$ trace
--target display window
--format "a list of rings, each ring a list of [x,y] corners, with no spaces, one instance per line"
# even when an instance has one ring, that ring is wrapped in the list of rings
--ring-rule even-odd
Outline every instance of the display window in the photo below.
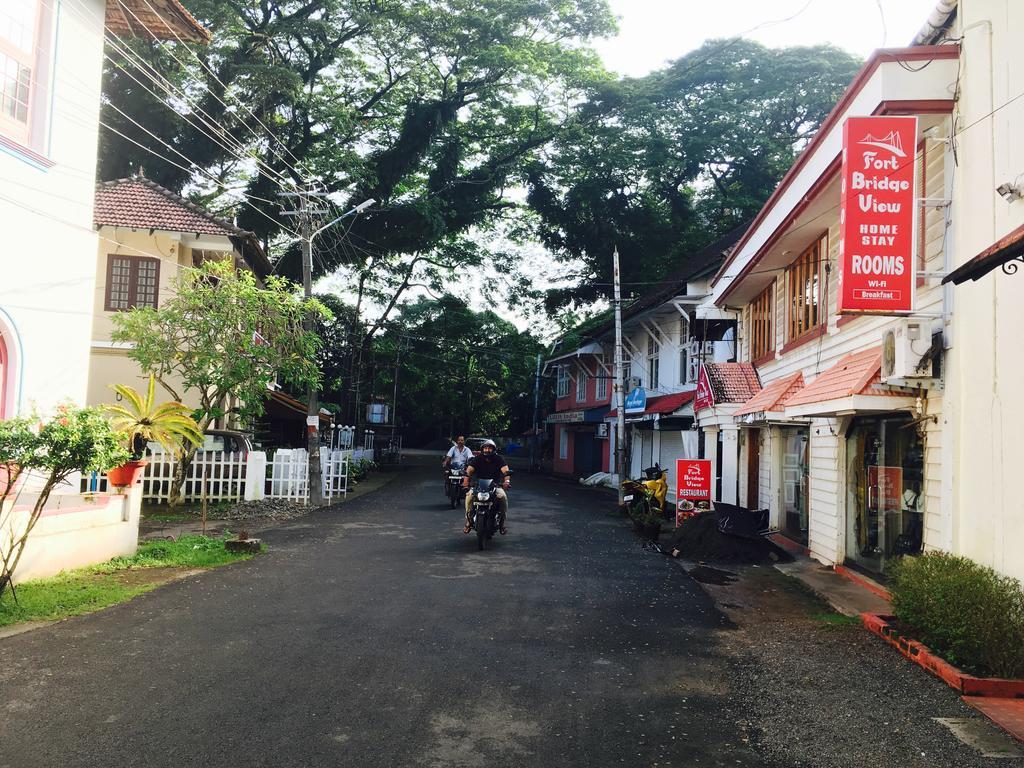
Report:
[[[923,489],[924,444],[910,415],[893,415],[876,418],[858,418],[853,423],[847,436],[847,560],[870,571],[882,574],[888,561],[897,556],[919,553],[922,549],[924,504]]]
[[[809,430],[805,428],[794,428],[786,427],[781,430],[783,452],[782,457],[782,474],[783,508],[782,530],[788,537],[805,545],[808,545],[809,443]]]

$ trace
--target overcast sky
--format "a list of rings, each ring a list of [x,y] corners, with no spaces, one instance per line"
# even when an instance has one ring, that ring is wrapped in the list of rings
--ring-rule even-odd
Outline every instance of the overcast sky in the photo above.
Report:
[[[596,46],[609,69],[624,75],[636,76],[643,75],[700,46],[704,40],[739,35],[755,39],[771,47],[831,43],[864,58],[877,47],[899,47],[907,45],[937,4],[936,0],[608,0],[613,12],[619,19],[620,33],[616,38],[597,42]]]

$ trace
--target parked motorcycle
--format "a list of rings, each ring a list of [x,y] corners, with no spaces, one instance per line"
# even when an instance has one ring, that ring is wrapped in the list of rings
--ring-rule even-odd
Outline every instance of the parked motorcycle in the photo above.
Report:
[[[483,550],[498,528],[498,517],[500,506],[500,502],[497,495],[498,485],[494,479],[479,479],[477,483],[472,505],[471,524],[477,535],[478,550]]]
[[[463,479],[466,473],[464,466],[451,466],[446,470],[445,483],[445,494],[449,501],[451,508],[456,508],[462,504],[468,491],[468,488],[463,487]]]

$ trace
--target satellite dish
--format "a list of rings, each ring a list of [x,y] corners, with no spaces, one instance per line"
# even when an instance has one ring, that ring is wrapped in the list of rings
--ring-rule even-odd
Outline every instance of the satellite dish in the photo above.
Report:
[[[896,333],[894,329],[889,329],[883,334],[881,372],[881,378],[884,379],[895,376],[896,360]]]

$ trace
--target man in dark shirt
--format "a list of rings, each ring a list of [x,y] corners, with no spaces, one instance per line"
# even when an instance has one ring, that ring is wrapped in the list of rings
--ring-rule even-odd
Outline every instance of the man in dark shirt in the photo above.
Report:
[[[496,453],[496,444],[491,440],[487,440],[481,447],[481,452],[470,460],[467,467],[467,474],[464,480],[464,485],[470,488],[466,498],[466,524],[463,532],[467,534],[472,530],[472,505],[475,492],[471,484],[472,478],[501,481],[501,487],[496,489],[496,494],[499,501],[499,513],[498,518],[499,532],[503,535],[507,532],[506,523],[508,505],[507,496],[504,489],[508,489],[510,485],[509,476],[510,470],[502,457]]]

